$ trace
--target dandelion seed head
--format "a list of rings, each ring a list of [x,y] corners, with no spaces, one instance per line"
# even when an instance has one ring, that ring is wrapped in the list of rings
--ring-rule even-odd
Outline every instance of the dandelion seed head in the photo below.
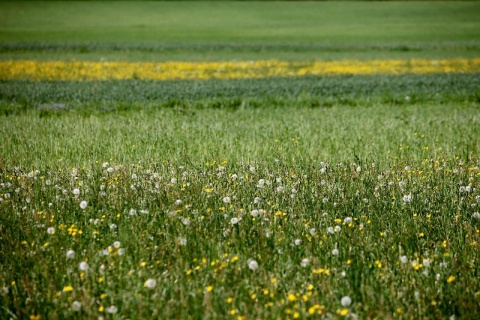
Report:
[[[87,201],[81,201],[80,204],[80,208],[84,210],[84,208],[85,210],[88,204]]]
[[[184,246],[188,245],[187,244],[187,239],[184,237],[179,237],[178,240],[179,245]]]
[[[116,314],[118,310],[118,308],[116,306],[112,305],[110,306],[104,310],[106,311],[104,312],[111,314]]]
[[[303,267],[307,267],[309,263],[310,262],[308,258],[303,258],[301,261],[301,266]]]
[[[250,270],[254,271],[258,269],[259,266],[257,261],[253,259],[248,259],[247,262],[247,264]]]
[[[72,311],[73,311],[77,312],[81,310],[82,305],[79,301],[75,300],[72,304],[71,307]]]
[[[69,259],[74,259],[75,257],[75,251],[70,249],[71,250],[67,250],[66,254],[66,258]]]
[[[345,296],[341,298],[341,304],[343,307],[347,307],[351,305],[352,301],[352,300],[349,296]]]
[[[148,289],[154,289],[156,287],[157,283],[158,282],[154,279],[150,278],[151,279],[146,280],[144,284],[144,287]]]
[[[55,232],[55,228],[54,227],[50,227],[47,229],[47,233],[50,235],[53,235]]]
[[[88,271],[89,267],[88,263],[84,261],[82,261],[79,265],[79,270],[82,271]]]

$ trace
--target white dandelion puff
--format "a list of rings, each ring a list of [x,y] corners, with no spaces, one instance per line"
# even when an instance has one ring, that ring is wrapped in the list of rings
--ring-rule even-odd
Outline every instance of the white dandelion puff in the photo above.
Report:
[[[118,309],[116,306],[113,305],[105,309],[105,312],[110,314],[114,314],[117,313]]]
[[[402,263],[404,264],[408,263],[408,259],[407,256],[404,255],[399,258]]]
[[[82,261],[79,265],[79,270],[82,271],[88,271],[89,267],[88,263],[84,261]]]
[[[235,217],[231,219],[230,222],[231,225],[235,225],[238,224],[239,220],[239,219]]]
[[[149,278],[151,279],[146,280],[144,284],[144,287],[150,289],[154,289],[156,287],[157,283],[155,279]]]
[[[351,305],[352,301],[352,300],[349,296],[345,296],[341,298],[341,303],[343,307],[347,307]]]
[[[72,304],[71,307],[72,310],[77,312],[81,310],[82,304],[78,301],[75,300]]]
[[[54,227],[50,227],[47,229],[47,233],[50,235],[53,235],[55,232],[55,228]]]
[[[187,239],[184,237],[179,237],[178,240],[179,245],[184,246],[188,245],[187,244]]]
[[[305,258],[301,260],[301,266],[303,267],[307,267],[309,263],[310,262],[308,258]]]
[[[231,202],[231,198],[227,196],[228,197],[224,197],[223,200],[223,201],[225,204],[229,204]]]
[[[411,192],[410,194],[406,195],[403,196],[403,201],[404,203],[408,203],[412,201],[412,197]]]
[[[253,271],[257,270],[259,266],[257,261],[253,259],[248,259],[247,262],[248,267]]]
[[[70,249],[71,250],[67,250],[66,254],[66,258],[69,259],[74,259],[75,257],[75,251]]]
[[[82,210],[86,209],[87,205],[88,205],[87,201],[81,201],[80,203],[80,207]]]

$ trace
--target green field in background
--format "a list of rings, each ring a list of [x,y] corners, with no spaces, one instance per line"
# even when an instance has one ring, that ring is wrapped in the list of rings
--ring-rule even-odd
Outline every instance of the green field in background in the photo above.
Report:
[[[473,2],[228,2],[44,2],[0,2],[0,59],[23,59],[98,59],[103,58],[121,60],[194,60],[256,59],[277,58],[293,60],[322,59],[346,59],[434,57],[470,57],[478,55],[480,38],[479,31],[480,3]]]

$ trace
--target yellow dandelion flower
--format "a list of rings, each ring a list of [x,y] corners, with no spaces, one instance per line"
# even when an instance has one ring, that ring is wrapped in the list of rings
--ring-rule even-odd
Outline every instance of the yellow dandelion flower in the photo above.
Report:
[[[70,292],[74,290],[74,288],[72,286],[68,285],[63,288],[63,292]]]

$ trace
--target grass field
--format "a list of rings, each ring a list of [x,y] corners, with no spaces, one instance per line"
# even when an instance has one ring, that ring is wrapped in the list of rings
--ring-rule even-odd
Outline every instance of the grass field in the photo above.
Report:
[[[478,2],[397,2],[335,3],[298,2],[246,3],[90,2],[0,2],[0,319],[431,319],[475,319],[480,312],[480,138],[479,10]]]
[[[0,2],[0,59],[85,59],[94,60],[105,59],[142,61],[189,60],[274,59],[293,60],[335,59],[432,58],[477,57],[480,49],[479,20],[480,6],[479,2],[407,2],[278,2],[274,3],[216,2],[156,2],[116,3],[114,7],[112,2]]]

